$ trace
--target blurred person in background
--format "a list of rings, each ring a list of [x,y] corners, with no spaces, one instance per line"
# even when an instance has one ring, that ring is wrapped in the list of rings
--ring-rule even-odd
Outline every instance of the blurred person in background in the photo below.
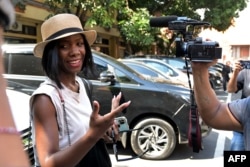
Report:
[[[231,62],[230,61],[226,61],[226,63],[223,67],[222,72],[223,82],[222,80],[223,84],[223,90],[226,91],[227,89],[227,84],[230,78],[229,75],[232,71]]]
[[[241,95],[241,99],[248,97],[250,94],[250,69],[243,69],[240,62],[236,60],[233,72],[227,86],[227,91],[230,93],[237,93],[241,90],[242,91]],[[234,131],[233,133],[233,137],[231,141],[231,150],[234,151],[244,151],[244,140],[243,133],[238,131]]]

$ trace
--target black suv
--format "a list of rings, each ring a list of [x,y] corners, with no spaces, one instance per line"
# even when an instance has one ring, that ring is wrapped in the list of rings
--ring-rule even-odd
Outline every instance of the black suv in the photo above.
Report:
[[[100,114],[104,114],[110,111],[112,97],[122,91],[122,101],[132,100],[131,105],[120,115],[127,117],[129,126],[132,129],[139,129],[126,134],[126,145],[130,145],[135,154],[139,155],[149,149],[147,153],[143,155],[143,158],[155,160],[164,159],[171,155],[177,144],[184,144],[188,142],[188,136],[190,101],[190,91],[184,87],[150,81],[127,66],[113,58],[109,56],[93,51],[94,60],[96,67],[96,71],[100,74],[98,78],[93,78],[93,76],[83,76],[86,78],[91,78],[93,86],[93,99],[98,100],[101,106]],[[33,55],[33,50],[34,44],[22,45],[8,45],[8,47],[4,47],[4,59],[6,72],[5,77],[9,80],[9,89],[16,89],[26,93],[31,94],[45,78],[40,62],[41,60]],[[211,128],[206,126],[200,118],[203,137],[207,136],[211,130]]]

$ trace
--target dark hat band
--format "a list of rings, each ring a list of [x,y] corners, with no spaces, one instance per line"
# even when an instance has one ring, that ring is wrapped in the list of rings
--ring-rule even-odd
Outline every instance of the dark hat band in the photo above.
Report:
[[[79,28],[65,28],[67,29],[63,29],[55,33],[48,37],[45,41],[46,41],[57,38],[58,37],[67,33],[71,33],[76,32],[77,33],[78,32],[82,32],[83,30]]]

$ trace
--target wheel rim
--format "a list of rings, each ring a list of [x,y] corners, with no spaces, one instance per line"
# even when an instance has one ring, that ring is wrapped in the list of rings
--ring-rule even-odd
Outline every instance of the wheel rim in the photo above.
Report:
[[[147,125],[149,126],[145,126],[141,131],[140,129],[137,140],[138,145],[143,152],[147,150],[149,150],[149,153],[152,154],[159,154],[165,150],[167,146],[168,142],[168,138],[167,134],[165,130],[159,126],[155,125]]]

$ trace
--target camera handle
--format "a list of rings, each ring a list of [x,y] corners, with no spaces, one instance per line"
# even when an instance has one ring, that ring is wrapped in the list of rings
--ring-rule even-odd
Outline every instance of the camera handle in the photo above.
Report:
[[[202,141],[201,134],[201,128],[200,128],[198,112],[197,107],[195,100],[194,92],[192,88],[191,82],[190,81],[190,77],[189,73],[188,68],[187,69],[187,73],[190,90],[190,95],[191,103],[189,117],[189,123],[188,138],[188,142],[189,146],[193,148],[193,152],[194,152],[198,153],[201,149],[202,151],[202,144],[201,146]],[[185,55],[185,60],[186,66],[187,68],[188,66],[187,58]]]

